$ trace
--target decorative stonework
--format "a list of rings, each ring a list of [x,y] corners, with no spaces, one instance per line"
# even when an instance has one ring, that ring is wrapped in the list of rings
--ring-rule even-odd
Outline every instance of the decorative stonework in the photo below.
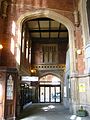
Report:
[[[80,24],[79,16],[79,12],[80,11],[76,10],[74,12],[74,19],[75,25],[77,28]]]
[[[5,18],[7,17],[7,10],[8,4],[7,0],[3,0],[1,3],[1,9],[2,17]]]

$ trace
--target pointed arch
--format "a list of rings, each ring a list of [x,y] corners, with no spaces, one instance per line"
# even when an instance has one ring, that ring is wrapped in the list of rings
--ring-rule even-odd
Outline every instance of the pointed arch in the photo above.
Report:
[[[70,65],[71,69],[70,67],[71,73],[72,73],[76,71],[75,58],[75,50],[74,35],[74,25],[73,24],[69,19],[62,15],[49,9],[45,9],[43,10],[39,10],[27,12],[21,15],[17,21],[18,32],[19,31],[20,32],[22,28],[22,25],[25,20],[37,18],[43,17],[47,17],[52,19],[63,24],[64,25],[65,25],[68,30],[69,36],[69,41],[70,55]],[[20,34],[17,34],[18,39],[19,37],[18,41],[19,41],[21,37]]]
[[[47,72],[43,73],[40,77],[39,75],[39,79],[43,77],[48,75],[52,75],[58,77],[61,81],[62,83],[63,81],[63,77],[59,74],[52,72]]]

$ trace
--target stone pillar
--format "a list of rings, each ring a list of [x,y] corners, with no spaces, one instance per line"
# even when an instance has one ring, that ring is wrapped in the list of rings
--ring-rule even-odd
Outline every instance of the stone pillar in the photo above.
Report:
[[[71,102],[70,111],[75,114],[78,108],[77,106],[79,105],[79,97],[78,84],[78,77],[75,75],[71,77]]]
[[[90,89],[90,76],[88,75],[75,75],[77,76],[72,76],[71,79],[71,102],[70,111],[75,114],[78,109],[80,109],[80,108],[82,105],[84,109],[87,110],[90,115],[90,91],[89,93]]]
[[[83,106],[84,109],[88,111],[88,112],[90,116],[90,75],[86,74],[88,75],[80,75],[78,79],[79,83],[79,106],[78,106],[80,109],[80,106]]]

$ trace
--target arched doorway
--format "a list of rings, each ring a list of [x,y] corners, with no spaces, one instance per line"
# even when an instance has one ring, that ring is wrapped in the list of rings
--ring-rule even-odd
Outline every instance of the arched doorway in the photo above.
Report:
[[[53,75],[49,75],[51,74],[44,76],[41,78],[40,77],[39,84],[39,98],[40,102],[47,103],[47,102],[52,103],[53,102],[58,103],[59,102],[60,104],[61,100],[61,80],[57,77]]]
[[[70,68],[71,74],[76,71],[75,58],[75,50],[74,35],[74,25],[73,24],[69,19],[62,15],[58,13],[51,10],[45,9],[47,10],[39,10],[35,12],[31,11],[33,12],[28,12],[20,16],[18,20],[17,21],[17,29],[18,27],[16,34],[17,32],[17,37],[18,39],[17,40],[19,45],[21,46],[21,41],[20,43],[21,35],[20,33],[22,33],[22,26],[24,21],[30,19],[28,20],[32,19],[46,17],[50,18],[60,23],[61,23],[67,28],[69,37],[69,41],[70,55],[70,63],[71,67]],[[19,49],[21,48],[17,46],[18,50]],[[20,60],[20,58],[17,59]]]
[[[24,66],[25,59],[31,63],[31,76],[36,76],[40,77],[44,75],[44,76],[49,77],[44,74],[46,74],[53,73],[58,75],[59,76],[63,76],[64,78],[65,71],[64,73],[65,67],[64,69],[66,62],[65,64],[66,58],[66,53],[69,48],[68,37],[68,31],[66,27],[62,24],[54,20],[47,17],[39,17],[41,18],[37,18],[29,20],[24,21],[22,29],[22,39],[21,56],[21,70],[23,65]],[[61,102],[60,88],[60,84],[56,85],[58,86],[54,85],[52,87],[52,82],[50,85],[49,83],[45,86],[43,86],[44,84],[42,85],[44,88],[42,88],[40,85],[40,90],[43,95],[44,99],[44,101],[42,101],[41,96],[43,96],[39,94],[40,99],[39,102]],[[56,98],[52,100],[51,98],[52,90],[56,96],[56,94],[60,95],[59,100],[56,99]],[[28,55],[28,50],[30,50],[30,54]],[[48,96],[48,100],[46,100],[46,96]],[[42,89],[44,89],[45,89],[43,94]],[[53,77],[52,77],[52,79],[58,79]],[[59,89],[59,93],[55,93],[58,91]],[[48,93],[48,95],[46,95],[47,91]],[[41,82],[39,80],[40,84],[41,85]],[[35,101],[34,99],[33,103]],[[29,58],[27,57],[29,56]],[[31,58],[31,62],[30,60]],[[35,96],[37,96],[36,94]],[[44,94],[45,93],[45,96]]]

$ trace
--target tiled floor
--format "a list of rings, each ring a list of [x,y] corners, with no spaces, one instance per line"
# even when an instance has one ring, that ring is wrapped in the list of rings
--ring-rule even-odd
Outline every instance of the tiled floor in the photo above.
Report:
[[[90,119],[89,115],[88,117],[78,117],[75,115],[70,114],[68,109],[66,109],[62,106],[64,105],[58,104],[34,104],[32,105],[23,111],[21,115],[20,114],[20,118],[17,120],[90,120]]]

